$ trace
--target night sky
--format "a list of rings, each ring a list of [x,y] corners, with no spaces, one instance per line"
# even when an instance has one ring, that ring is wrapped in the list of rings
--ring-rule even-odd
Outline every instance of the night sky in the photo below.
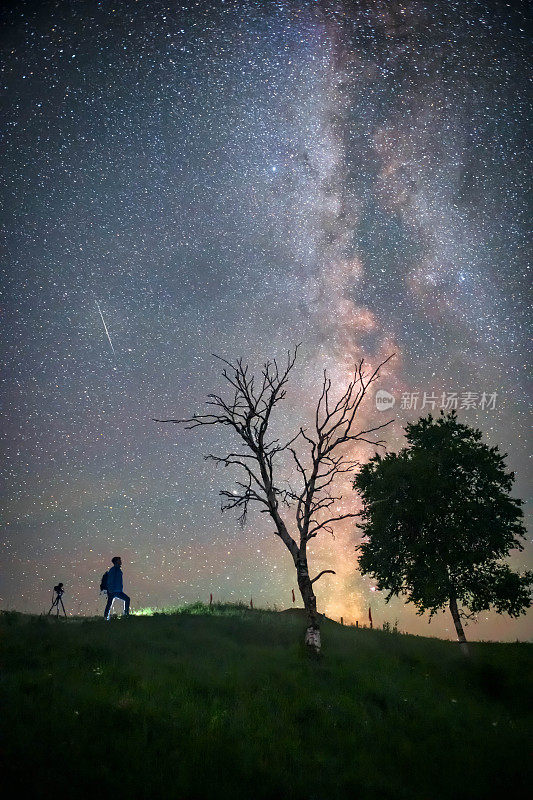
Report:
[[[231,512],[220,515],[219,488],[232,488],[232,474],[202,459],[207,452],[224,454],[231,439],[226,431],[189,432],[151,422],[152,417],[182,417],[201,411],[206,393],[224,389],[219,365],[210,354],[243,358],[255,367],[302,342],[287,399],[279,409],[276,426],[287,435],[307,420],[320,393],[321,373],[326,366],[340,390],[355,360],[397,355],[378,384],[396,398],[388,441],[392,450],[402,445],[402,425],[456,394],[460,419],[480,426],[490,444],[500,444],[517,476],[515,494],[526,499],[531,481],[526,437],[531,419],[528,395],[527,146],[527,6],[516,2],[259,2],[40,2],[16,2],[2,17],[2,410],[3,432],[0,606],[25,611],[47,611],[52,584],[64,581],[67,611],[85,614],[104,613],[97,585],[113,554],[121,555],[133,609],[198,600],[254,601],[255,606],[288,607],[296,584],[292,559],[265,516],[253,511],[244,530]],[[356,572],[357,531],[351,522],[316,543],[310,554],[311,570],[336,569],[317,584],[319,609],[338,619],[367,621],[369,604],[376,624],[397,619],[403,631],[453,637],[451,616],[440,613],[430,625],[399,600],[390,603]],[[490,613],[465,630],[468,638],[528,638],[532,631],[533,613],[516,621]],[[370,395],[362,420],[379,425],[386,419]],[[516,569],[532,565],[531,541],[511,560]],[[345,484],[344,508],[356,509],[358,496]],[[355,454],[366,459],[374,450],[368,446]]]

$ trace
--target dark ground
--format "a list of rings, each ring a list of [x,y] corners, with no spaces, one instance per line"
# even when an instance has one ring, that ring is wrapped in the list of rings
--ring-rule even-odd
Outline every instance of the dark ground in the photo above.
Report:
[[[530,754],[532,736],[531,711],[533,644],[473,643],[469,661],[462,657],[455,642],[345,627],[325,619],[323,626],[324,653],[319,661],[309,660],[302,646],[304,622],[297,613],[284,614],[227,606],[195,606],[179,613],[111,620],[79,619],[56,620],[4,612],[0,618],[2,661],[2,783],[15,787],[16,795],[37,798],[143,798],[173,800],[276,798],[280,800],[375,800],[479,800],[524,798],[533,783]]]

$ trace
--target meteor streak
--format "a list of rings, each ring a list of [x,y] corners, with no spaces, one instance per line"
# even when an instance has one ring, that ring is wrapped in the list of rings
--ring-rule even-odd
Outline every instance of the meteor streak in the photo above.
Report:
[[[102,313],[101,309],[97,300],[95,300],[105,331],[107,337],[113,354],[116,358],[116,355],[110,336],[109,332]]]

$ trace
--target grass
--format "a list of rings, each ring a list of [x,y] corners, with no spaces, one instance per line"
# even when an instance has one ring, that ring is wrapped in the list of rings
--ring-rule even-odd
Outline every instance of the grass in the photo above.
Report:
[[[531,644],[474,643],[470,661],[464,659],[453,642],[341,626],[325,619],[323,626],[324,656],[318,661],[309,660],[302,646],[304,620],[296,613],[254,610],[239,606],[206,607],[199,604],[169,613],[112,620],[88,619],[58,620],[4,612],[0,624],[3,670],[1,679],[3,784],[17,786],[17,795],[35,798],[115,797],[175,800],[275,798],[279,800],[367,800],[450,800],[524,797],[533,781],[528,751],[531,739]]]

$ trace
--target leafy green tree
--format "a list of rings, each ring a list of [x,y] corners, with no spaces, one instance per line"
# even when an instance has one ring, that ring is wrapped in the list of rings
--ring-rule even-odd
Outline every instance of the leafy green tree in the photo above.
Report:
[[[406,426],[408,446],[397,453],[375,456],[361,468],[353,483],[364,501],[360,524],[364,537],[360,547],[359,566],[362,573],[374,577],[379,589],[388,591],[387,602],[394,596],[404,595],[418,610],[419,615],[429,610],[431,616],[446,606],[450,608],[459,641],[467,648],[461,617],[468,617],[493,607],[498,612],[517,617],[531,605],[530,588],[533,582],[533,572],[516,573],[503,560],[512,549],[523,550],[522,501],[510,496],[515,474],[505,469],[505,455],[483,443],[480,431],[458,421],[456,413],[443,413],[436,419],[430,415]]]

